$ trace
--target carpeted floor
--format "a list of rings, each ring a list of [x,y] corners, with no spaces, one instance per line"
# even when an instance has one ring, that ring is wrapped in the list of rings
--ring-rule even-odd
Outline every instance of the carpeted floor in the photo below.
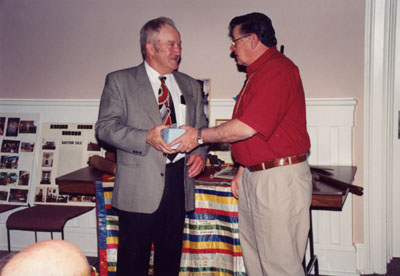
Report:
[[[384,275],[380,274],[375,274],[361,275],[364,276],[399,276],[400,274],[400,258],[394,258],[388,265],[387,270],[387,274]],[[4,262],[5,261],[14,254],[17,252],[11,252],[9,255],[8,251],[0,251],[0,264]],[[96,267],[97,271],[99,271],[98,266],[98,261],[97,257],[88,257],[88,260],[90,264]],[[322,276],[324,275],[319,275]]]

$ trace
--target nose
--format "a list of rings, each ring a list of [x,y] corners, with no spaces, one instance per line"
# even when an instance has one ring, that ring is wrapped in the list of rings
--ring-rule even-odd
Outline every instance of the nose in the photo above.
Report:
[[[236,46],[231,45],[230,48],[231,51],[234,52],[236,48],[234,47]]]

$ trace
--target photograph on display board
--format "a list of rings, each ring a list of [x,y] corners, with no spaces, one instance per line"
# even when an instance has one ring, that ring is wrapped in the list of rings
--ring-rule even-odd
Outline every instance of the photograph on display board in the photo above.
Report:
[[[69,202],[74,203],[95,203],[96,201],[96,197],[94,196],[76,195],[70,195],[69,198]]]
[[[36,133],[37,129],[37,127],[34,122],[33,120],[21,120],[19,126],[19,133],[22,134],[32,134]]]
[[[28,190],[22,189],[10,189],[9,200],[8,200],[9,202],[22,203],[27,203],[28,195]]]
[[[57,199],[58,193],[56,188],[49,188],[47,189],[46,202],[51,203],[57,202]]]
[[[51,175],[51,171],[43,170],[42,173],[41,177],[40,184],[51,184],[51,178],[50,180]]]
[[[14,172],[1,172],[0,175],[0,185],[4,186],[13,185],[11,184],[16,184],[17,182],[18,177],[16,173]]]
[[[101,151],[101,146],[96,142],[98,141],[89,141],[87,148],[87,151]]]
[[[8,195],[8,191],[4,191],[0,190],[0,201],[7,201]]]
[[[61,195],[59,194],[57,198],[57,202],[60,203],[68,203],[68,195]]]
[[[0,185],[2,186],[6,186],[10,184],[10,181],[7,175],[9,173],[5,172],[0,172]]]
[[[20,118],[8,118],[6,132],[6,136],[18,136],[18,132],[19,126]]]
[[[32,152],[34,151],[34,147],[35,143],[33,142],[21,142],[21,152]]]
[[[0,136],[3,136],[4,135],[5,125],[6,117],[0,117]]]
[[[52,152],[43,152],[42,161],[42,167],[53,167],[53,163],[54,157],[53,159],[54,153]]]
[[[44,138],[42,145],[42,149],[47,150],[55,150],[56,148],[56,144],[54,140],[45,140]]]
[[[19,171],[18,184],[20,186],[28,186],[29,184],[30,177],[30,173],[29,171],[25,171],[21,170]]]
[[[18,164],[19,156],[14,156],[2,155],[0,159],[0,169],[18,169]]]
[[[47,188],[41,187],[37,187],[36,190],[35,196],[35,200],[33,201],[38,202],[45,202],[45,196],[47,193]]]
[[[4,139],[2,142],[1,148],[1,152],[4,153],[19,153],[19,151],[20,141],[16,140],[8,140]]]

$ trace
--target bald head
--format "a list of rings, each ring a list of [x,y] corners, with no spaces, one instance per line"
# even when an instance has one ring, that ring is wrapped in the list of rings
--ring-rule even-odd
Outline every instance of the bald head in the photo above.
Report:
[[[79,248],[71,243],[61,240],[48,240],[35,243],[12,257],[9,262],[5,265],[1,272],[1,276],[24,276],[28,275],[33,276],[45,276],[49,275],[58,276],[90,276],[90,267],[86,258],[82,253]]]

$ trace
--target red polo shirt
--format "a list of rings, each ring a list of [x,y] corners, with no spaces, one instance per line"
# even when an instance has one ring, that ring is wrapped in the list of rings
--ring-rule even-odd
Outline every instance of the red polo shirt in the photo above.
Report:
[[[297,66],[273,47],[268,50],[247,68],[247,82],[240,92],[233,112],[232,119],[238,119],[258,132],[254,137],[232,144],[232,153],[236,161],[245,167],[258,164],[267,160],[297,155],[305,153],[310,149],[310,142],[306,126],[306,117],[305,98],[301,80]]]

